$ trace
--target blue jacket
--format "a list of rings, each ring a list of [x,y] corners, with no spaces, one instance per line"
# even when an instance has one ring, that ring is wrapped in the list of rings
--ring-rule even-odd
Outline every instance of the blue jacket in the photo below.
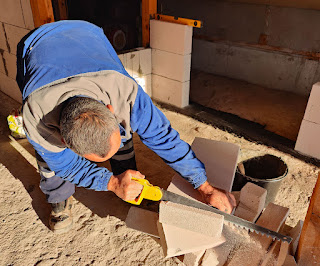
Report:
[[[21,59],[24,65],[23,73],[19,73],[22,77],[22,81],[19,85],[25,101],[31,93],[49,84],[54,84],[69,77],[81,74],[106,70],[113,70],[131,78],[122,65],[116,53],[100,28],[84,21],[60,21],[41,26],[36,30],[25,40]],[[130,123],[132,131],[137,133],[144,144],[159,155],[163,160],[196,188],[205,182],[207,178],[203,164],[198,160],[188,144],[181,140],[178,133],[171,126],[169,121],[164,115],[152,102],[150,98],[139,86],[136,98],[131,112]],[[100,167],[78,155],[71,150],[67,148],[60,152],[50,152],[29,137],[30,142],[56,175],[77,185],[99,191],[106,191],[108,182],[113,173],[104,168]],[[60,40],[63,35],[63,41]]]

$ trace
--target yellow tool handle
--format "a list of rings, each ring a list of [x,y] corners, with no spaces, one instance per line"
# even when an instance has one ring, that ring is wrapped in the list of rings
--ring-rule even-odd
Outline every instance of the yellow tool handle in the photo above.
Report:
[[[133,181],[137,182],[142,185],[143,185],[143,188],[140,194],[136,199],[131,201],[126,201],[128,202],[135,205],[140,205],[140,204],[144,198],[145,199],[156,201],[159,201],[162,197],[162,192],[160,188],[156,186],[151,185],[148,180],[144,179],[136,178],[132,178]]]

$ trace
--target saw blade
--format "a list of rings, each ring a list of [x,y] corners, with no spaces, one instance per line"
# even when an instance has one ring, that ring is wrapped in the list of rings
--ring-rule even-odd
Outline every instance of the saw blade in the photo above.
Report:
[[[267,229],[256,224],[240,218],[233,215],[228,214],[217,209],[213,207],[192,199],[187,198],[178,194],[164,190],[162,190],[162,196],[161,200],[168,201],[188,206],[208,211],[224,216],[225,221],[229,222],[239,227],[244,228],[249,231],[258,233],[270,237],[274,240],[276,239],[283,242],[288,242],[290,245],[292,238],[288,236],[285,236],[277,232]]]

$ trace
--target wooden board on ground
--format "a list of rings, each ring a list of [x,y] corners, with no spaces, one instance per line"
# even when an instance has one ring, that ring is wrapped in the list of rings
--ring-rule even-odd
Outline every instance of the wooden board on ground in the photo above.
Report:
[[[313,265],[320,264],[320,174],[318,179],[311,198],[310,203],[307,214],[305,219],[300,238],[297,251],[297,261],[298,265]]]

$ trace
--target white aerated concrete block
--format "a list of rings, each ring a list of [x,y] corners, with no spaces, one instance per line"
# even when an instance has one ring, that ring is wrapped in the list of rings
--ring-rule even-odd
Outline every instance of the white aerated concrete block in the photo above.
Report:
[[[314,157],[318,159],[320,159],[320,143],[318,139],[319,139],[320,133],[320,125],[316,123],[305,120],[303,120],[301,125],[295,147],[296,148],[294,149],[303,154]]]
[[[261,213],[264,207],[267,194],[267,190],[257,185],[250,182],[249,182],[241,189],[240,198],[240,203],[245,206],[249,209],[255,212]]]
[[[180,195],[186,197],[190,199],[193,199],[197,201],[202,202],[202,197],[199,191],[193,188],[193,186],[186,180],[177,173],[173,176],[171,183],[166,190]]]
[[[164,256],[167,258],[181,255],[189,253],[196,252],[210,248],[219,246],[225,242],[225,238],[223,235],[219,238],[213,238],[206,235],[201,234],[167,224],[162,224],[158,222],[157,225],[161,243],[163,250]]]
[[[204,255],[203,259],[202,260],[201,266],[215,266],[219,265],[219,262],[215,253],[210,250],[207,250]]]
[[[315,123],[320,124],[320,82],[319,82],[315,84],[314,84],[311,91],[308,102],[305,112],[304,116],[304,120],[306,120],[310,122],[314,122]]]
[[[152,97],[155,99],[181,108],[186,107],[189,103],[189,99],[190,83],[189,81],[185,82],[181,82],[166,78],[158,75],[152,74]]]
[[[207,250],[206,251],[202,260],[201,266],[221,266],[225,265],[226,262],[231,251],[233,247],[233,245],[228,243],[229,242],[225,242],[225,243],[217,247],[212,248]],[[241,266],[243,265],[238,265]]]
[[[159,222],[165,224],[171,225],[195,232],[203,234],[211,237],[218,238],[220,237],[222,232],[223,226],[224,216],[211,212],[187,206],[170,202],[161,202],[159,209]]]
[[[124,54],[118,54],[118,56],[124,68],[126,68],[126,61],[124,60],[125,58],[124,59]]]
[[[196,137],[191,146],[197,157],[205,166],[208,179],[208,182],[212,185],[216,187],[230,192],[233,184],[236,167],[237,165],[240,148],[238,145],[231,143],[201,138]]]
[[[152,57],[151,53],[152,49],[150,48],[146,48],[148,49],[139,49],[139,57],[140,61],[139,66],[140,70],[139,72],[143,75],[148,75],[152,73]]]
[[[182,55],[191,54],[192,44],[192,37],[193,27],[190,26],[173,23],[156,20],[150,20],[150,47],[165,51],[174,53]]]
[[[149,75],[145,75],[140,77],[135,78],[136,81],[142,88],[151,98],[152,94],[152,80],[151,76],[152,76],[150,73]]]
[[[155,237],[159,238],[159,234],[158,232],[157,225],[158,217],[159,217],[158,213],[132,206],[129,210],[127,217],[125,221],[126,225],[130,228],[134,229],[152,236]]]
[[[132,51],[134,52],[127,53],[125,54],[126,60],[126,69],[130,75],[134,78],[138,77],[139,75],[139,70],[140,72],[139,65],[140,60],[139,55],[139,51]]]
[[[191,55],[192,54],[185,55],[181,55],[156,49],[152,49],[152,73],[161,76],[182,82],[189,81],[190,79]]]
[[[134,78],[136,78],[151,74],[151,49],[149,48],[147,49],[137,49],[137,50],[122,54],[119,54],[118,56],[124,67],[128,73],[128,74]]]

